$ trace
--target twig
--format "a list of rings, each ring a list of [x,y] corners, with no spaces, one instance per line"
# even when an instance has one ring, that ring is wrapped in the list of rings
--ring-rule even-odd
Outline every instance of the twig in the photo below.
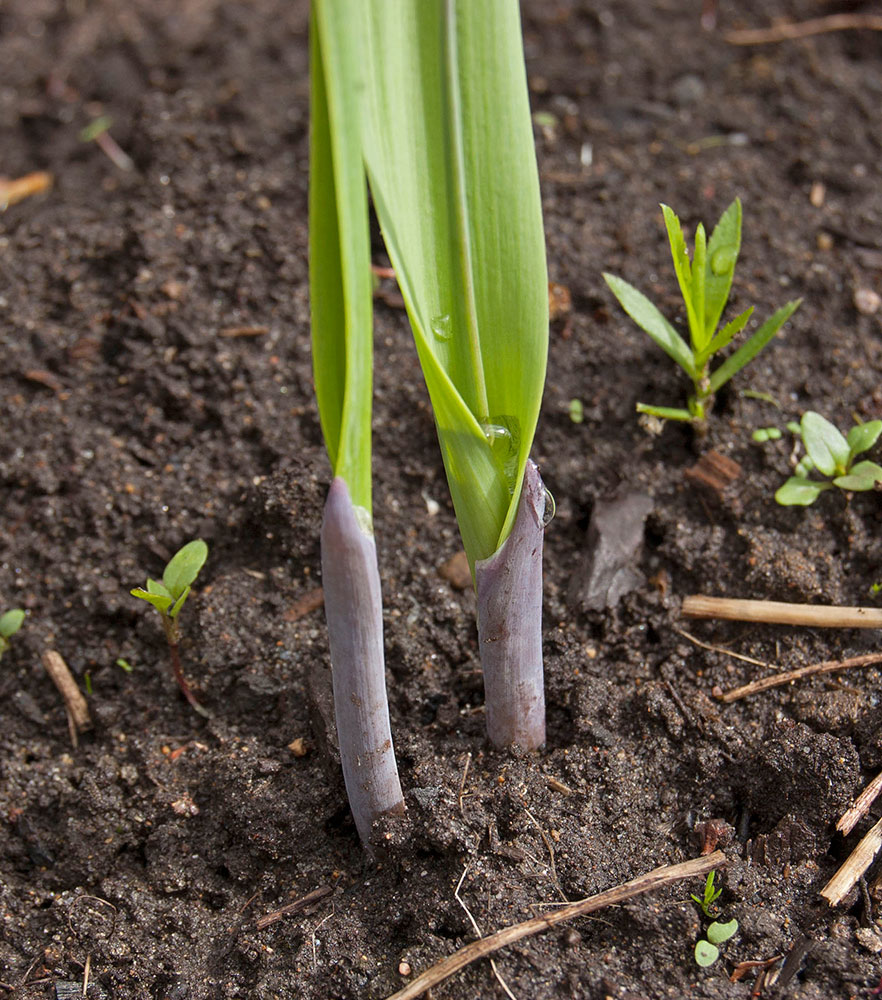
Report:
[[[46,650],[41,658],[45,669],[61,694],[65,705],[71,738],[74,748],[78,746],[78,734],[93,728],[87,703],[62,656],[54,650]]]
[[[682,879],[706,875],[710,870],[722,868],[728,862],[723,852],[718,851],[710,855],[675,865],[659,868],[619,886],[583,900],[505,928],[464,947],[437,963],[387,1000],[413,1000],[479,958],[487,957],[500,949],[527,937],[533,936],[560,923],[624,901]]]
[[[844,607],[798,604],[770,601],[721,598],[703,595],[694,595],[684,598],[681,608],[681,615],[685,617],[702,618],[714,618],[763,623],[817,627],[860,628],[882,628],[882,608]]]
[[[704,642],[685,630],[674,627],[673,631],[682,636],[699,647],[746,662],[759,666],[770,668],[771,664],[765,661],[729,650],[724,647]]]
[[[851,807],[844,813],[837,824],[836,829],[844,835],[849,834],[857,823],[869,809],[873,802],[882,790],[882,772],[880,772],[866,787],[855,800]]]
[[[82,996],[87,997],[88,993],[88,989],[91,973],[91,963],[92,957],[90,952],[87,956],[84,969],[83,979]]]
[[[861,840],[846,861],[821,891],[820,895],[833,907],[842,902],[857,881],[868,869],[882,846],[882,820],[881,818]]]
[[[749,29],[735,30],[724,34],[724,40],[730,44],[741,46],[745,45],[766,44],[798,39],[829,32],[858,29],[882,30],[882,16],[851,14],[837,14],[796,23],[790,22],[781,24],[765,29]]]
[[[537,828],[549,854],[552,877],[553,882],[563,902],[570,903],[560,884],[556,868],[555,857],[553,847],[549,839],[541,825],[524,803],[524,808],[527,815]]]
[[[721,702],[730,703],[740,699],[811,675],[834,672],[840,670],[871,665],[882,662],[882,654],[867,654],[840,661],[827,661],[784,672],[754,681],[726,692],[719,692],[715,688],[713,693]]]
[[[476,935],[480,940],[482,931],[462,898],[459,894],[462,884],[471,864],[466,864],[465,867],[454,892],[455,897],[465,912],[471,924]],[[489,958],[491,968],[496,978],[506,995],[512,1000],[518,1000],[513,994],[499,971],[494,959]]]
[[[48,189],[52,184],[52,175],[43,171],[37,171],[12,180],[0,176],[0,211],[5,211],[7,207]]]
[[[308,893],[297,900],[256,919],[256,930],[262,930],[286,916],[297,912],[315,903],[329,895],[334,891],[332,886],[323,886]]]
[[[472,758],[472,753],[469,751],[466,756],[466,761],[464,767],[459,789],[458,799],[458,803],[460,814],[464,816],[463,809],[463,800],[466,794],[465,789],[466,782]]]

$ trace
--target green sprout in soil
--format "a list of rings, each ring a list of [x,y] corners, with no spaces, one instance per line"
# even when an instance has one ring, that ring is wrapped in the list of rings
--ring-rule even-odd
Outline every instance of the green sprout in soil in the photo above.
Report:
[[[788,423],[788,429],[801,438],[807,453],[796,467],[795,472],[776,492],[775,499],[781,505],[811,506],[821,493],[834,487],[851,492],[859,492],[882,488],[882,466],[869,460],[855,461],[858,456],[872,448],[882,433],[882,419],[854,425],[845,436],[830,422],[813,410],[803,413],[800,423]],[[813,470],[829,480],[819,481],[808,477]]]
[[[714,882],[716,872],[713,870],[708,873],[702,897],[691,893],[691,898],[697,903],[705,917],[712,922],[706,927],[705,936],[696,943],[694,950],[694,959],[699,966],[706,967],[714,963],[720,955],[719,945],[730,939],[738,931],[738,922],[735,918],[724,923],[715,919],[719,914],[719,908],[715,905],[722,893],[721,889],[715,888]]]
[[[541,617],[543,531],[551,508],[537,468],[529,459],[543,394],[548,344],[548,289],[541,201],[518,4],[443,0],[357,0],[346,28],[357,35],[359,65],[364,81],[361,121],[365,160],[374,206],[407,309],[432,408],[452,501],[476,588],[479,648],[484,680],[487,732],[493,745],[535,749],[545,742]]]
[[[12,636],[18,632],[25,618],[25,611],[21,609],[10,609],[0,616],[0,658],[10,647],[10,640]]]
[[[198,539],[185,544],[169,561],[163,573],[162,582],[147,578],[146,589],[138,588],[132,590],[131,594],[152,604],[160,614],[170,653],[175,678],[183,695],[196,712],[206,717],[210,714],[196,699],[183,674],[178,648],[179,641],[178,616],[208,555],[208,548],[204,540]]]
[[[668,205],[661,206],[669,240],[674,266],[688,318],[689,342],[684,339],[648,298],[621,278],[605,272],[604,278],[626,313],[691,377],[694,393],[688,397],[687,408],[673,408],[637,403],[637,411],[658,418],[690,422],[701,432],[713,404],[715,393],[762,351],[799,306],[801,300],[791,301],[777,311],[713,372],[710,368],[711,359],[726,347],[746,326],[754,311],[752,306],[718,329],[731,289],[735,267],[740,250],[742,210],[737,198],[724,212],[708,240],[703,224],[696,228],[694,254],[691,261],[680,221]]]

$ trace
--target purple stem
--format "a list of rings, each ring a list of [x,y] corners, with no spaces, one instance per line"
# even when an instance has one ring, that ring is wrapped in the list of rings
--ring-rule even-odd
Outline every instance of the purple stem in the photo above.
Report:
[[[384,814],[405,811],[391,736],[385,681],[381,590],[374,537],[360,524],[345,481],[338,477],[332,483],[325,506],[321,537],[322,577],[331,659],[336,725],[345,783],[350,805],[361,840],[368,847],[373,821]]]
[[[493,555],[475,563],[478,616],[479,649],[484,679],[487,731],[491,742],[499,748],[515,744],[527,750],[538,749],[545,741],[545,712],[542,647],[542,556],[544,531],[545,491],[537,466],[528,459],[517,515],[510,535]]]

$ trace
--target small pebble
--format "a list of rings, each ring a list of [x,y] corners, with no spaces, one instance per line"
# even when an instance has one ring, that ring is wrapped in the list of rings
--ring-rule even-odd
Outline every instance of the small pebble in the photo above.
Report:
[[[824,251],[828,251],[832,249],[833,245],[833,237],[828,233],[822,231],[817,234],[816,243],[819,250]]]
[[[412,973],[412,969],[409,963],[405,961],[401,961],[399,964],[398,969],[399,974],[403,976],[408,976]]]
[[[826,189],[824,183],[815,181],[812,185],[809,196],[810,204],[814,207],[819,208],[823,206],[826,194]]]
[[[857,288],[854,293],[854,304],[859,313],[866,315],[872,315],[876,313],[882,305],[882,298],[875,290],[868,288]]]

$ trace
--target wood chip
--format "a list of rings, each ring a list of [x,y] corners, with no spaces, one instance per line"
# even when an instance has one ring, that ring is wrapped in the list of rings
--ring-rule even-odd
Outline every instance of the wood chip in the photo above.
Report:
[[[728,457],[712,450],[703,455],[696,464],[687,470],[685,474],[686,478],[700,485],[708,488],[722,498],[726,489],[740,477],[742,470],[740,464]]]
[[[290,622],[297,621],[323,605],[324,599],[323,589],[319,587],[308,592],[297,600],[284,615],[285,620]]]

